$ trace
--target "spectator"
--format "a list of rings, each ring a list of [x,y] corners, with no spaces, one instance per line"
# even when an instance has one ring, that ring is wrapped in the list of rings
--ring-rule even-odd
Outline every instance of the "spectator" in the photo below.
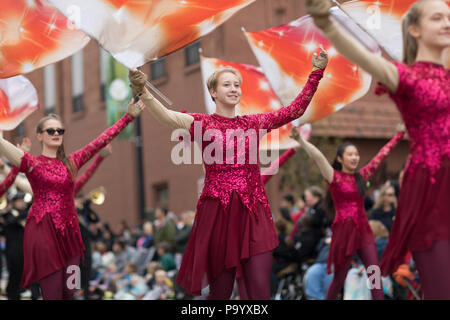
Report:
[[[143,298],[143,300],[166,300],[171,298],[173,294],[171,287],[173,284],[167,276],[166,272],[163,270],[157,270],[155,273],[155,283],[152,288]]]
[[[155,272],[159,270],[165,270],[160,262],[153,261],[149,263],[148,262],[146,269],[146,273],[145,278],[147,285],[149,289],[152,289],[155,283]]]
[[[117,292],[114,296],[115,299],[120,300],[132,300],[141,299],[145,294],[148,290],[145,281],[145,279],[137,274],[137,266],[133,263],[127,263],[124,269],[124,273],[123,277],[116,282],[118,288]]]
[[[157,246],[162,242],[167,242],[170,244],[171,248],[175,248],[176,227],[175,222],[171,219],[167,217],[167,210],[162,208],[157,208],[155,211],[155,216],[157,220],[155,221],[154,240],[154,245]]]
[[[293,214],[299,211],[299,207],[298,209],[295,205],[295,201],[294,197],[290,194],[286,194],[283,198],[280,205],[281,208],[285,208],[288,209],[289,214]]]
[[[195,214],[195,212],[193,211],[186,211],[181,214],[182,219],[181,223],[177,229],[175,240],[176,248],[177,246],[177,251],[183,255],[187,244],[192,227]]]
[[[138,240],[136,244],[137,249],[138,248],[150,248],[153,244],[154,239],[153,232],[153,225],[150,221],[146,221],[143,225],[143,234]]]
[[[164,270],[167,271],[175,270],[176,266],[174,256],[171,252],[171,248],[169,243],[165,242],[162,242],[158,244],[157,248],[157,252],[159,257],[159,261],[163,267]]]
[[[374,209],[370,212],[369,220],[379,220],[387,229],[390,233],[393,223],[394,216],[397,205],[397,200],[394,186],[388,185],[384,185],[381,189],[378,197],[374,206]]]
[[[328,288],[331,283],[333,279],[333,274],[327,274],[326,270],[327,262],[331,240],[331,236],[326,236],[320,240],[318,247],[318,252],[319,252],[314,264],[309,267],[306,272],[304,276],[305,290],[306,297],[310,300],[325,300]]]
[[[136,253],[136,249],[131,247],[127,245],[125,241],[121,239],[119,239],[114,242],[113,246],[113,250],[115,258],[115,263],[119,272],[123,272],[125,265],[129,262],[134,262],[134,258]]]

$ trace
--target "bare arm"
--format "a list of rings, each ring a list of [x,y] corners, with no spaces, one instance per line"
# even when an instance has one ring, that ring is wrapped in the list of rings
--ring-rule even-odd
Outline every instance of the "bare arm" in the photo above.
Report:
[[[147,76],[139,70],[134,70],[129,72],[130,85],[133,91],[145,105],[150,111],[155,118],[160,122],[174,129],[182,128],[189,130],[192,123],[194,119],[191,115],[184,113],[175,111],[168,109],[158,100],[145,88],[145,84],[147,80]]]
[[[291,132],[291,137],[299,142],[301,146],[316,163],[321,173],[324,178],[328,183],[332,183],[334,176],[334,171],[332,167],[326,158],[320,150],[312,144],[303,139],[296,129],[294,127]]]
[[[333,43],[338,52],[354,63],[358,65],[370,74],[378,81],[385,85],[392,93],[396,92],[399,82],[399,77],[397,69],[394,64],[388,61],[382,57],[375,54],[369,50],[359,42],[333,19],[329,15],[329,9],[332,3],[328,0],[306,0],[305,4],[307,11],[314,19],[316,26],[320,28],[325,36]]]

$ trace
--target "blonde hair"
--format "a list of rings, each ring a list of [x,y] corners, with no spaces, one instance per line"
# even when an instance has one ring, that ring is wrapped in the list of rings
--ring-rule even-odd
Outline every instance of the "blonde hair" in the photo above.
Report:
[[[419,26],[420,21],[423,11],[423,3],[430,1],[446,1],[444,0],[419,0],[412,5],[402,19],[403,48],[403,63],[408,64],[408,65],[413,64],[416,60],[418,52],[418,43],[416,39],[410,34],[409,29],[410,26]]]
[[[229,72],[237,76],[239,80],[240,83],[242,83],[242,77],[239,71],[233,67],[227,66],[226,67],[222,67],[217,70],[212,74],[211,74],[207,80],[207,86],[208,90],[213,90],[215,91],[217,89],[218,81],[221,74]],[[212,100],[215,101],[215,99],[211,96]]]
[[[64,145],[63,143],[58,147],[57,154],[57,158],[63,162],[68,169],[71,174],[73,179],[76,177],[77,171],[75,165],[71,162],[69,158],[67,158],[65,152]],[[41,119],[38,123],[36,129],[36,133],[43,133],[44,124],[49,120],[55,120],[61,123],[62,126],[64,127],[63,123],[61,119],[58,115],[54,114],[48,114],[48,115],[42,118]]]
[[[394,195],[395,193],[395,188],[391,185],[383,185],[383,186],[380,190],[379,194],[376,200],[374,205],[374,209],[381,209],[383,206],[384,199],[383,198],[384,195],[390,187],[391,188],[394,190]],[[397,198],[396,196],[393,200],[393,204],[392,204],[394,208],[392,209],[396,209],[397,207]]]

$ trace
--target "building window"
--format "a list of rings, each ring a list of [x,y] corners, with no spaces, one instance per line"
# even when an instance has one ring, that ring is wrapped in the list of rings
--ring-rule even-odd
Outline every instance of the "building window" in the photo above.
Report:
[[[159,184],[155,186],[154,185],[155,198],[156,206],[167,208],[168,208],[169,200],[169,189],[167,183],[162,183],[164,184]]]
[[[166,72],[166,59],[164,58],[162,58],[155,61],[150,64],[151,70],[151,78],[152,80],[156,80],[164,77],[167,75]]]
[[[56,98],[56,87],[55,70],[55,66],[56,65],[53,64],[46,66],[43,73],[44,77],[44,96],[45,110],[45,114],[53,113],[55,112]]]
[[[106,88],[107,74],[108,64],[110,60],[110,55],[107,51],[100,47],[100,87],[101,101],[105,101],[106,99],[106,91],[105,93]]]
[[[189,45],[185,48],[185,60],[186,66],[189,66],[200,62],[200,50],[199,52],[200,46],[200,40]]]
[[[83,105],[84,79],[83,58],[83,53],[84,52],[80,51],[72,56],[71,70],[72,82],[72,109],[74,113],[83,110],[84,106]]]

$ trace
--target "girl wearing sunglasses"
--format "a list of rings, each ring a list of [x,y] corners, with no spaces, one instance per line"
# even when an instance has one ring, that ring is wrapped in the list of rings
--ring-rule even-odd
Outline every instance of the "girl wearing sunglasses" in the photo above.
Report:
[[[34,196],[33,203],[30,209],[25,228],[24,241],[24,267],[21,284],[25,288],[29,288],[32,282],[39,282],[44,300],[70,300],[76,288],[70,284],[79,283],[80,279],[72,279],[80,275],[73,271],[78,269],[80,259],[83,255],[83,245],[76,211],[74,203],[74,181],[79,169],[103,148],[140,114],[144,106],[140,104],[130,104],[126,114],[113,125],[85,147],[67,156],[65,152],[63,142],[64,128],[61,120],[57,115],[51,114],[41,119],[36,128],[37,138],[42,143],[42,155],[34,156],[16,147],[4,139],[0,137],[0,153],[7,157],[12,164],[18,167],[20,172],[24,172],[30,183]],[[71,275],[72,282],[68,281]]]

